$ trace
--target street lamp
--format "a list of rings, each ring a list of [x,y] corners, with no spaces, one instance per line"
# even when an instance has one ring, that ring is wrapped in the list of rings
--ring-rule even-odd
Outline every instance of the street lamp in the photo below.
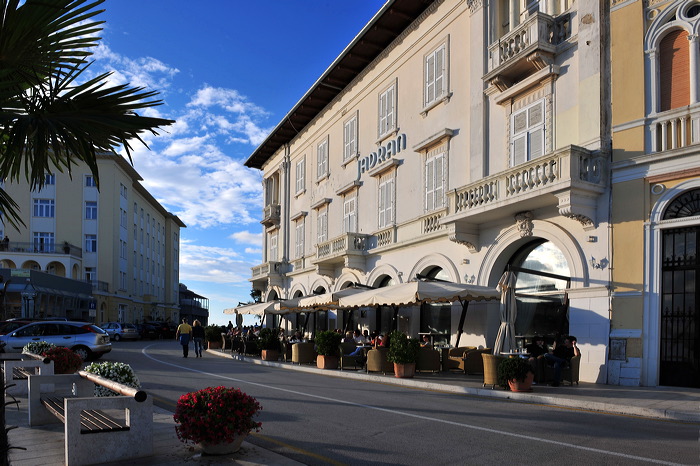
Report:
[[[30,279],[27,279],[27,282],[21,294],[23,306],[22,311],[22,317],[27,318],[34,318],[35,310],[34,301],[37,295],[35,288],[31,285]]]

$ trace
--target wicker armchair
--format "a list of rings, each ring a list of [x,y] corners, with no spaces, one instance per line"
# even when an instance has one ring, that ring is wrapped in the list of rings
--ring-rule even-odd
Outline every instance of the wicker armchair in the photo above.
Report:
[[[363,364],[361,361],[364,355],[356,356],[348,356],[348,354],[356,350],[358,345],[353,341],[341,343],[339,347],[339,365],[341,370],[352,368],[355,369],[359,369],[363,368]]]
[[[484,375],[483,388],[490,384],[492,389],[498,384],[497,369],[500,362],[506,358],[494,355],[487,353],[481,353],[483,364],[483,373]]]
[[[440,352],[434,349],[427,347],[421,347],[418,352],[416,363],[416,371],[419,372],[426,371],[435,372],[439,372],[441,369]]]
[[[315,363],[316,359],[316,352],[314,348],[314,344],[311,342],[303,342],[299,343],[292,344],[292,363],[303,364],[311,364]]]
[[[483,374],[484,367],[483,360],[481,356],[484,353],[490,354],[494,351],[492,348],[484,348],[480,349],[467,350],[464,354],[464,362],[463,360],[464,370],[465,374]]]
[[[448,357],[445,366],[445,370],[459,370],[463,372],[465,367],[464,362],[464,356],[465,352],[477,349],[473,346],[465,346],[463,347],[450,348],[448,351]]]
[[[369,351],[367,355],[366,372],[382,372],[386,375],[388,373],[394,374],[393,363],[389,362],[387,357],[388,355],[388,348],[377,348]]]
[[[568,381],[570,385],[579,384],[579,373],[581,356],[574,356],[571,360],[568,366],[561,369],[561,381]],[[542,357],[542,366],[544,370],[544,381],[554,381],[554,367],[548,365]]]

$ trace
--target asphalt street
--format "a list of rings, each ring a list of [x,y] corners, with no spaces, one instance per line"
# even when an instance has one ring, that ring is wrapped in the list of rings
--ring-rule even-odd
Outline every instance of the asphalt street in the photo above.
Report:
[[[305,464],[399,464],[414,465],[437,464],[538,464],[573,460],[587,464],[698,464],[698,425],[639,418],[437,392],[286,370],[213,357],[183,358],[179,345],[174,341],[114,342],[112,353],[103,358],[129,363],[135,370],[145,390],[155,397],[156,405],[172,411],[180,394],[205,387],[218,385],[235,386],[256,397],[264,408],[259,419],[263,424],[262,432],[249,436],[250,442]]]

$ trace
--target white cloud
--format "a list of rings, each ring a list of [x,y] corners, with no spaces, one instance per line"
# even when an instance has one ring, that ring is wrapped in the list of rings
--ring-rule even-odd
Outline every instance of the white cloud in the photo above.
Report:
[[[238,243],[249,244],[257,246],[262,243],[262,233],[255,233],[245,230],[234,233],[228,237],[232,239]]]
[[[228,284],[246,282],[250,275],[250,269],[254,264],[242,259],[238,253],[232,249],[197,245],[183,240],[180,262],[180,281],[184,282],[193,281],[199,281],[213,283]]]

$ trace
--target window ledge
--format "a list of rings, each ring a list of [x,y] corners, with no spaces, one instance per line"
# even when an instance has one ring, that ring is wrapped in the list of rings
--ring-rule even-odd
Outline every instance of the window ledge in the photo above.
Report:
[[[316,183],[318,184],[330,178],[330,174],[329,172],[316,179]]]
[[[445,138],[451,138],[455,134],[455,130],[447,128],[444,128],[420,142],[413,146],[412,149],[416,152],[420,152],[434,144]]]
[[[341,163],[341,167],[344,168],[349,164],[359,158],[359,152],[356,152],[356,153],[346,159]]]
[[[297,198],[306,193],[306,189],[303,189],[295,193],[295,198]]]
[[[381,145],[384,141],[390,138],[395,137],[398,135],[400,127],[394,127],[393,129],[379,136],[376,142],[377,145]]]
[[[290,217],[290,219],[291,221],[295,221],[303,217],[307,216],[307,212],[305,211],[300,211]]]
[[[328,204],[333,200],[329,198],[323,198],[318,201],[314,203],[310,206],[312,209],[316,210]]]
[[[369,176],[374,177],[380,176],[391,169],[400,165],[404,161],[401,159],[391,158],[390,160],[384,163],[380,166],[368,172]]]
[[[450,92],[445,94],[441,97],[437,98],[427,105],[421,110],[420,115],[425,118],[430,111],[439,105],[443,103],[447,104],[450,100],[453,94],[454,93]]]
[[[343,195],[348,192],[362,185],[362,182],[358,180],[354,180],[349,183],[335,191],[335,194],[339,196]]]

